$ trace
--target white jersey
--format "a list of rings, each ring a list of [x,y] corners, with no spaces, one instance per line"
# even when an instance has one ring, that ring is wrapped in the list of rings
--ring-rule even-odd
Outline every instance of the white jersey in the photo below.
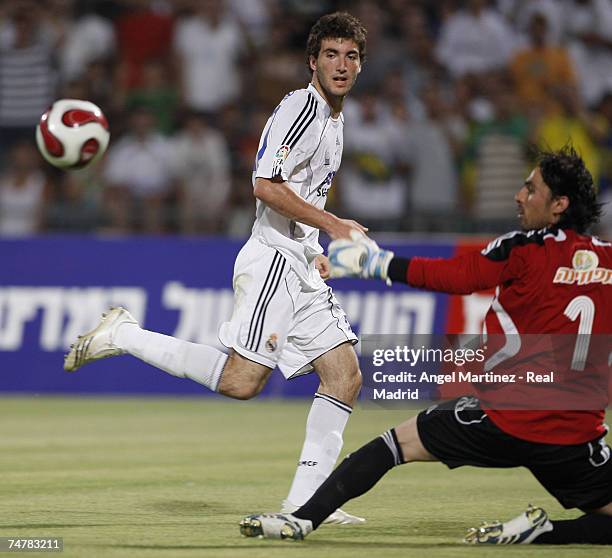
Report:
[[[263,130],[258,149],[253,176],[253,186],[257,177],[270,179],[280,177],[303,199],[316,207],[323,209],[334,177],[340,166],[343,144],[343,115],[332,119],[330,107],[311,83],[307,88],[294,91],[288,94],[275,109]],[[315,290],[321,287],[321,279],[314,265],[315,256],[324,252],[318,241],[319,229],[293,221],[276,212],[257,199],[256,218],[251,235],[267,245],[275,248],[285,256],[299,278],[304,290]]]

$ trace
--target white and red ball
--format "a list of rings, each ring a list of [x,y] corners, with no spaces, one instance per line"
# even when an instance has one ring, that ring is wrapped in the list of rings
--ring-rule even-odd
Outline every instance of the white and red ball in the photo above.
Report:
[[[39,150],[45,159],[54,166],[65,169],[76,169],[85,167],[101,157],[107,149],[110,137],[108,122],[104,114],[98,106],[88,101],[72,99],[62,99],[55,102],[42,116],[36,129],[36,138]]]

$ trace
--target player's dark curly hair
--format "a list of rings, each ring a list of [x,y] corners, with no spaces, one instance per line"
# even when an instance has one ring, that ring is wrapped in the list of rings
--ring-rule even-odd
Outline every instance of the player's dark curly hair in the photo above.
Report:
[[[534,151],[536,163],[540,170],[544,181],[551,190],[554,197],[567,196],[569,200],[569,206],[563,213],[558,223],[559,227],[573,229],[580,233],[584,232],[592,225],[598,222],[602,212],[603,204],[597,202],[597,194],[592,176],[582,159],[571,145],[567,145],[556,151],[540,149]]]
[[[360,21],[354,16],[346,12],[336,12],[320,17],[311,29],[307,42],[306,55],[306,61],[311,72],[309,60],[311,56],[316,58],[320,51],[323,39],[352,39],[357,45],[361,63],[365,62],[366,56],[366,41],[367,31]]]

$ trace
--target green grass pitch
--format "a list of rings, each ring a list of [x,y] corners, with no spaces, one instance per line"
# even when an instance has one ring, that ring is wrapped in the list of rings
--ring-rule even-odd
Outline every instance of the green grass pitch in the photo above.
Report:
[[[2,446],[0,457],[0,536],[63,537],[65,557],[326,557],[393,556],[462,557],[601,557],[607,552],[595,547],[467,547],[459,542],[466,528],[486,519],[507,519],[522,511],[528,502],[544,506],[554,518],[573,518],[579,512],[563,510],[525,470],[485,470],[470,468],[449,471],[441,464],[410,464],[391,471],[371,492],[345,506],[348,511],[368,517],[365,526],[324,526],[302,543],[245,539],[239,535],[237,521],[247,513],[276,510],[287,492],[301,445],[309,402],[256,401],[244,403],[206,399],[84,398],[4,398],[0,399],[0,423]],[[343,456],[408,416],[408,412],[357,408],[347,427]]]

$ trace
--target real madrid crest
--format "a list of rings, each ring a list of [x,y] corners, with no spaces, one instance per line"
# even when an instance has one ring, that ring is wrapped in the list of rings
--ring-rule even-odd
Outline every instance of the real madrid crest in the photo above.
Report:
[[[277,334],[273,333],[269,337],[266,342],[265,345],[266,350],[271,353],[276,351],[278,347],[278,338]]]

